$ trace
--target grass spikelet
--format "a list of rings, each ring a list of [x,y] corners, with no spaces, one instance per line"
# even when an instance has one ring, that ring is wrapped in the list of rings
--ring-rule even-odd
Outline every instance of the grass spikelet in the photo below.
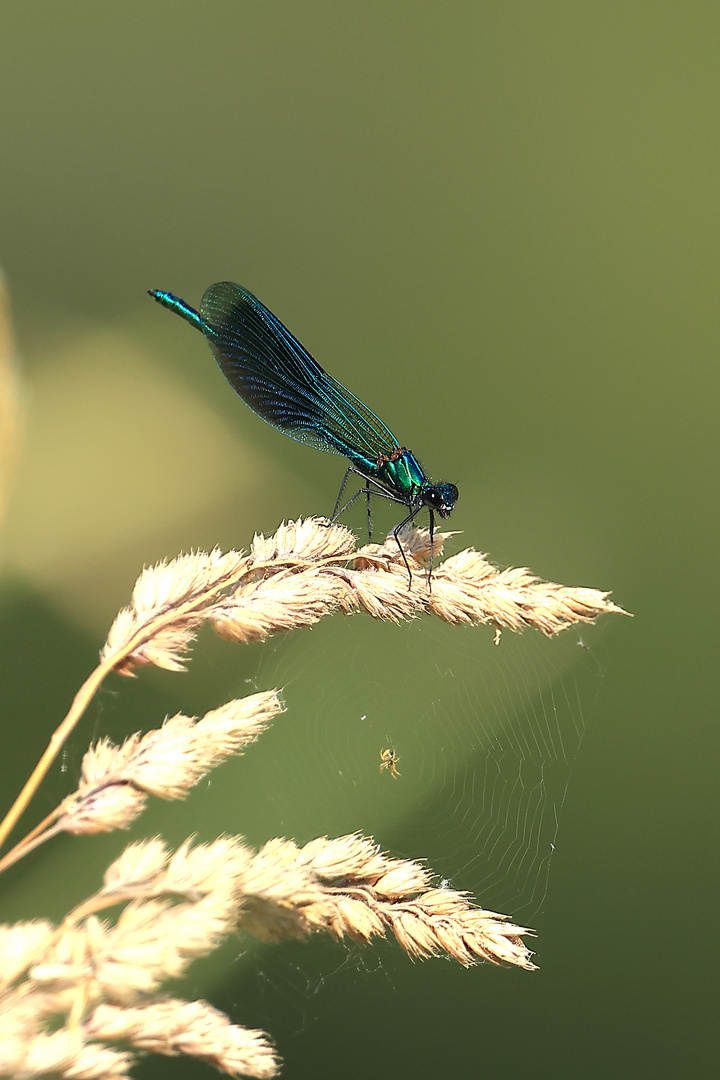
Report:
[[[374,618],[398,623],[415,616],[422,610],[425,586],[415,577],[409,587],[407,570],[402,566],[388,562],[387,567],[342,572],[347,588],[342,598],[341,608],[347,614],[361,608]]]
[[[127,846],[119,857],[110,864],[104,875],[104,892],[130,896],[140,894],[148,895],[155,892],[155,883],[165,871],[169,855],[169,851],[163,841],[157,838],[132,843]]]
[[[501,629],[519,630],[533,626],[549,637],[578,622],[591,622],[602,613],[625,613],[602,592],[585,588],[573,589],[542,581],[523,568],[500,571],[472,548],[437,563],[444,542],[452,533],[435,533],[432,550],[435,561],[431,587],[423,572],[415,573],[410,584],[400,550],[392,534],[382,546],[366,545],[355,552],[352,535],[347,529],[312,518],[282,525],[272,537],[255,536],[249,557],[237,552],[187,555],[144,571],[134,588],[132,605],[118,614],[100,658],[121,674],[132,674],[136,667],[151,664],[179,672],[200,624],[208,618],[219,635],[235,642],[261,640],[272,634],[311,625],[338,608],[347,613],[362,609],[375,618],[398,622],[422,613],[434,614],[450,623],[491,623]],[[401,538],[405,555],[423,571],[428,565],[431,548],[428,530],[404,529]]]
[[[50,943],[53,928],[50,923],[43,920],[37,920],[23,923],[18,923],[13,926],[0,926],[0,988],[11,985],[17,976],[21,973],[41,955]]]
[[[199,1059],[232,1076],[246,1076],[265,1080],[276,1075],[279,1068],[279,1058],[264,1033],[232,1024],[224,1014],[203,1001],[186,1001],[170,998],[154,1004],[132,1008],[120,1008],[106,1004],[98,1006],[84,1024],[85,1034],[101,1040],[127,1042],[137,1049],[172,1056],[183,1054]]]
[[[87,963],[85,994],[90,1001],[106,1000],[119,1004],[134,1004],[143,996],[156,992],[165,981],[179,977],[192,959],[209,953],[230,930],[236,909],[236,900],[228,893],[206,896],[194,903],[174,903],[168,899],[130,902],[122,911],[115,926],[109,927],[90,916],[83,925]],[[49,968],[40,970],[47,982],[51,973],[61,980],[62,973]],[[64,978],[72,979],[77,969],[71,966]]]
[[[320,929],[339,939],[346,936],[363,943],[391,929],[399,943],[413,958],[445,953],[466,967],[485,959],[496,964],[509,964],[532,970],[531,954],[521,938],[532,931],[509,922],[506,917],[474,906],[462,892],[431,887],[432,873],[417,862],[393,859],[381,853],[370,839],[353,835],[336,839],[315,839],[302,850],[290,841],[272,841],[263,848],[238,880],[244,899],[240,914],[241,926],[262,940],[275,941],[290,937],[301,938]]]
[[[286,563],[293,565],[307,565],[313,563],[324,563],[330,560],[347,560],[354,554],[355,538],[351,531],[340,525],[327,523],[324,519],[309,518],[282,524],[272,536],[267,538],[261,534],[256,534],[252,543],[250,565],[257,570],[264,564],[271,565]]]
[[[132,596],[132,609],[140,621],[147,621],[159,612],[179,607],[203,598],[209,589],[239,576],[247,562],[246,556],[238,552],[222,553],[218,548],[207,554],[202,552],[180,556],[169,562],[162,562],[151,568],[145,569],[136,582]]]
[[[124,779],[124,771],[119,761],[115,770],[118,749],[103,743],[87,752],[98,762],[104,759],[102,769],[108,777],[107,782],[101,778],[96,782],[84,785],[79,789],[76,797],[68,800],[55,825],[46,835],[45,840],[60,830],[76,835],[89,835],[129,828],[144,809],[146,802],[146,794],[135,788]],[[126,751],[132,749],[129,739],[124,746]]]
[[[88,750],[83,758],[81,783],[76,793],[65,800],[56,828],[73,833],[94,833],[127,827],[143,811],[147,794],[166,799],[184,798],[192,787],[214,767],[255,739],[281,708],[276,691],[260,693],[241,700],[232,701],[209,713],[199,721],[179,714],[166,720],[161,728],[152,730],[143,736],[137,734],[130,737],[118,748],[105,738]]]
[[[336,609],[345,590],[341,580],[313,568],[292,574],[277,572],[258,581],[251,581],[235,591],[234,596],[214,606],[211,622],[218,635],[227,640],[241,642],[262,640],[273,634],[312,625]]]
[[[430,588],[424,573],[414,574],[410,585],[400,550],[391,534],[383,546],[367,544],[356,551],[350,562],[349,533],[337,526],[327,527],[315,518],[281,527],[273,538],[256,537],[243,579],[228,599],[217,602],[211,615],[213,626],[220,635],[234,641],[258,640],[280,631],[311,624],[338,607],[347,614],[361,609],[378,619],[397,622],[423,614],[433,614],[450,623],[494,624],[497,628],[519,631],[532,626],[549,637],[574,624],[594,621],[601,613],[627,613],[607,599],[608,593],[586,588],[569,588],[540,580],[524,568],[498,569],[471,548],[438,563],[444,541],[454,533],[436,533],[432,544],[435,563]],[[423,571],[429,563],[431,548],[428,530],[404,529],[401,538],[406,556]]]
[[[50,1034],[39,1033],[23,1046],[15,1045],[10,1050],[10,1056],[4,1061],[0,1060],[1,1075],[26,1078],[47,1076],[54,1077],[66,1077],[70,1080],[129,1080],[129,1071],[133,1060],[131,1054],[86,1041],[82,1031],[64,1029]]]
[[[192,844],[189,838],[172,854],[159,838],[130,844],[116,861],[106,871],[102,893],[109,896],[156,896],[164,893],[198,899],[215,891],[232,888],[247,862],[250,852],[236,838],[222,837],[209,844]]]
[[[426,601],[426,609],[449,623],[491,623],[500,628],[518,632],[531,626],[550,637],[574,624],[593,622],[599,615],[609,613],[628,614],[624,610],[607,599],[609,593],[587,588],[570,588],[542,581],[523,568],[512,568],[501,571],[488,562],[485,556],[470,548],[439,565],[433,576],[432,590]]]
[[[336,838],[320,837],[310,841],[300,849],[296,849],[298,861],[309,868],[322,882],[344,877],[356,877],[362,872],[376,879],[385,871],[387,860],[376,843],[358,833],[354,833]]]
[[[407,525],[399,532],[398,538],[406,557],[416,563],[419,569],[426,569],[430,564],[431,559],[436,562],[442,555],[445,541],[458,533],[451,531],[433,531],[432,543],[429,529]],[[367,569],[379,566],[397,565],[403,567],[407,583],[407,572],[403,558],[393,533],[389,533],[382,545],[370,543],[364,545],[355,552],[352,564],[359,569]]]
[[[163,562],[143,571],[134,588],[131,607],[120,612],[111,629],[101,654],[101,661],[106,662],[116,655],[115,670],[123,674],[131,674],[134,667],[151,664],[175,671],[183,670],[185,654],[206,614],[205,610],[214,598],[240,576],[247,564],[246,556],[238,552],[222,553],[216,549],[210,553],[183,555],[169,562]]]

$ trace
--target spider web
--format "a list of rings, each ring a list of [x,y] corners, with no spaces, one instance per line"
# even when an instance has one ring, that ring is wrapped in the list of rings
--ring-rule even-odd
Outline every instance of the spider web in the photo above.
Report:
[[[490,628],[457,628],[426,618],[398,627],[357,618],[326,620],[310,632],[265,643],[256,681],[258,688],[281,687],[288,710],[253,750],[253,775],[243,801],[256,808],[255,818],[243,808],[246,836],[258,844],[271,835],[291,836],[301,844],[314,837],[358,831],[375,837],[379,845],[393,855],[424,860],[448,885],[471,892],[479,903],[536,928],[545,902],[563,802],[585,729],[585,712],[595,698],[603,672],[597,628],[570,630],[550,641],[530,631],[520,636],[505,633],[496,647]],[[389,749],[394,753],[398,777],[381,767]]]

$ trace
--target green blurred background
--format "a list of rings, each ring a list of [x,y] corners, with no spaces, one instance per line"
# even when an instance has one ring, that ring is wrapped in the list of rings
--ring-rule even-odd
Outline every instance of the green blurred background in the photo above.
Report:
[[[8,805],[82,681],[142,566],[191,548],[243,546],[284,519],[331,510],[343,464],[285,439],[251,415],[226,387],[200,337],[149,301],[146,288],[167,288],[196,304],[209,282],[231,278],[255,291],[334,375],[369,403],[437,478],[459,485],[452,551],[468,544],[555,581],[610,589],[636,619],[607,619],[584,636],[602,683],[581,693],[587,731],[568,789],[540,930],[537,974],[461,968],[439,960],[414,965],[390,945],[358,951],[320,939],[268,949],[230,943],[220,963],[200,965],[182,991],[204,993],[241,1021],[267,1028],[285,1058],[284,1076],[709,1077],[716,1071],[717,671],[716,593],[720,105],[720,9],[716,3],[629,2],[327,3],[4,2],[0,40],[0,257],[13,303],[25,421],[2,538],[2,786]],[[198,714],[254,687],[284,684],[289,711],[245,758],[226,766],[182,806],[152,806],[135,835],[244,832],[251,841],[362,829],[399,854],[428,858],[444,844],[422,795],[443,801],[437,776],[459,765],[492,635],[417,624],[399,630],[341,616],[312,632],[246,650],[203,637],[187,676],[153,672],[107,683],[37,800],[36,819],[71,788],[87,740],[106,733],[117,739],[179,710]],[[58,842],[7,875],[0,918],[56,917],[91,889],[128,836]],[[378,776],[379,750],[398,743],[402,780]],[[207,1075],[185,1062],[154,1062],[138,1075]],[[451,764],[431,718],[446,718]],[[558,665],[567,673],[577,660],[567,648]],[[412,825],[424,806],[427,829]]]

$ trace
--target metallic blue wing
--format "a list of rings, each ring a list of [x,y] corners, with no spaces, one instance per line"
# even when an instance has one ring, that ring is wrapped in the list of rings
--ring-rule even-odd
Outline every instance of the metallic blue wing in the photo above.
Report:
[[[399,445],[393,435],[371,410],[325,371],[276,317],[253,294],[233,282],[220,282],[209,287],[203,297],[200,310],[205,336],[226,379],[247,405],[268,423],[296,439],[321,450],[346,456],[365,469],[376,471],[379,456],[392,455]]]

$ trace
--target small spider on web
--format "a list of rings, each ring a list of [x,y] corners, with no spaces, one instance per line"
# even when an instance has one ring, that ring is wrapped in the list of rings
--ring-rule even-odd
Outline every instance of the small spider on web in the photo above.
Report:
[[[387,748],[381,752],[381,758],[380,771],[387,770],[394,779],[402,776],[397,769],[397,763],[400,759],[393,748]]]

